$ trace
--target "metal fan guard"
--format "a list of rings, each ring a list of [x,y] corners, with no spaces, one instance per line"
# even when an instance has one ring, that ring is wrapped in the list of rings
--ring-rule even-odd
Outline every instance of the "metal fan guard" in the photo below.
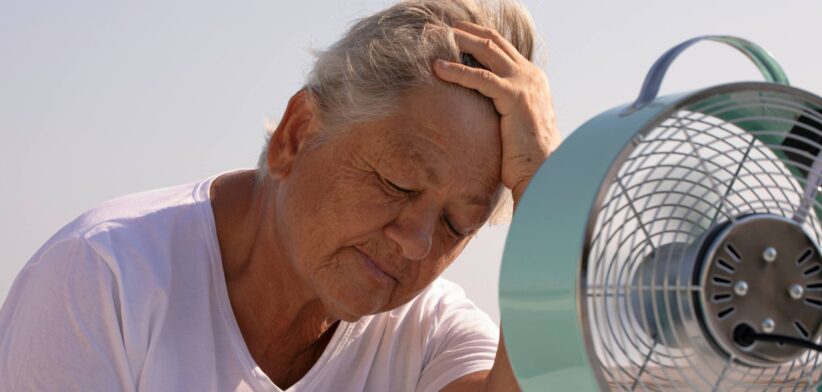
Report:
[[[601,387],[619,390],[755,390],[786,387],[796,391],[817,387],[822,373],[821,353],[784,347],[767,354],[759,343],[756,350],[738,347],[726,340],[702,314],[712,312],[712,293],[703,289],[701,279],[713,279],[717,248],[705,253],[703,243],[717,247],[723,243],[722,225],[750,215],[788,221],[806,203],[804,219],[796,225],[817,254],[803,270],[804,311],[822,314],[822,273],[812,265],[819,262],[818,251],[822,230],[815,210],[820,207],[814,192],[812,199],[802,198],[805,181],[815,157],[798,147],[767,142],[774,138],[796,139],[820,152],[821,126],[785,120],[809,117],[817,124],[822,124],[822,98],[787,86],[759,83],[741,83],[716,87],[688,96],[647,123],[611,164],[591,209],[580,266],[578,297],[585,348]],[[747,113],[726,122],[719,117],[732,109]],[[819,331],[808,328],[803,321],[809,339],[819,342]],[[806,130],[802,135],[787,131],[798,128]],[[704,240],[709,235],[722,237],[717,241]]]

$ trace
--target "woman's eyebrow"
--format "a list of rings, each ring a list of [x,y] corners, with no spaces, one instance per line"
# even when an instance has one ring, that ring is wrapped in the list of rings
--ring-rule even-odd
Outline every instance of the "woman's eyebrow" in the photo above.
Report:
[[[424,166],[423,168],[427,177],[428,181],[435,186],[440,186],[441,183],[440,178],[436,170],[428,166]]]
[[[422,151],[416,146],[410,145],[403,146],[408,155],[407,158],[412,162],[417,162],[417,168],[423,172],[424,172],[427,181],[434,186],[440,186],[442,182],[441,177],[437,170],[426,163],[432,159],[430,151]]]

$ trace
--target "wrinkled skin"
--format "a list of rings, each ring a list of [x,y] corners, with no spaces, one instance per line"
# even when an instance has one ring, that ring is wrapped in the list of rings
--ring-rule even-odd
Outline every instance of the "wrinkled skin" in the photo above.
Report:
[[[412,299],[450,264],[489,215],[499,195],[500,183],[513,191],[515,207],[540,164],[559,144],[546,76],[494,31],[470,24],[458,25],[454,36],[462,51],[475,56],[488,70],[465,67],[460,64],[436,61],[433,70],[443,81],[474,90],[491,99],[493,107],[473,93],[437,86],[422,88],[407,95],[396,113],[378,120],[355,124],[327,138],[320,130],[312,107],[302,90],[292,98],[268,148],[269,176],[258,184],[253,172],[234,173],[219,177],[212,187],[212,202],[231,305],[252,358],[277,385],[284,389],[301,379],[321,355],[340,319],[351,320],[396,307]],[[493,369],[464,376],[445,387],[447,391],[480,390],[510,391],[518,389],[502,338]]]
[[[305,148],[297,155],[289,172],[280,183],[277,200],[277,232],[280,243],[301,282],[310,287],[322,301],[328,312],[338,318],[353,321],[362,316],[392,309],[409,301],[433,281],[454,259],[490,214],[499,194],[501,149],[497,115],[489,105],[470,93],[441,87],[420,88],[404,98],[397,113],[380,120],[355,124],[314,146]]]
[[[303,90],[293,97],[269,146],[269,176],[261,183],[254,182],[254,172],[228,174],[217,179],[212,188],[212,201],[231,304],[246,344],[255,361],[278,386],[285,387],[298,381],[321,355],[339,319],[351,321],[406,304],[442,273],[491,214],[500,194],[501,145],[498,116],[488,101],[473,92],[444,85],[416,89],[401,100],[398,111],[384,118],[353,124],[338,132],[322,133]]]

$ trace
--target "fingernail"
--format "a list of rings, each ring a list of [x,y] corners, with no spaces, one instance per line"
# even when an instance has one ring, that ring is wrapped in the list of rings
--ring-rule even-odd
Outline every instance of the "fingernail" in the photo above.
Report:
[[[441,59],[437,59],[436,61],[435,59],[435,66],[440,67],[438,68],[444,69],[448,68],[450,65],[449,63]]]

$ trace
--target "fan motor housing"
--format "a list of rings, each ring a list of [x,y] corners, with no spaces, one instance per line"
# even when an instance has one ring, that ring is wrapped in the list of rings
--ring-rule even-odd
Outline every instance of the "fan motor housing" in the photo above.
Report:
[[[744,323],[760,333],[769,333],[809,340],[816,340],[822,324],[822,302],[807,293],[816,288],[817,274],[822,268],[822,258],[816,245],[799,224],[783,217],[765,214],[752,214],[718,225],[702,242],[694,273],[694,284],[702,288],[694,293],[700,324],[717,348],[724,354],[754,366],[776,366],[792,361],[807,351],[803,348],[770,342],[757,342],[747,345],[734,340],[734,330]]]

